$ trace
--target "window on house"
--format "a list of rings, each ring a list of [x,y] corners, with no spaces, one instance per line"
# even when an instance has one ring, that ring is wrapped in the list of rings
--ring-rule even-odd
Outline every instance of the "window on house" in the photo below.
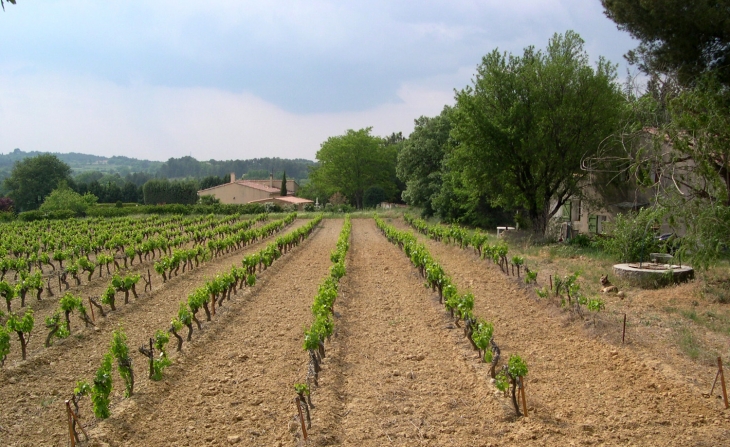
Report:
[[[599,234],[604,232],[604,224],[607,220],[607,216],[603,215],[589,215],[588,219],[589,227],[589,233]]]
[[[568,202],[563,204],[562,209],[561,219],[564,221],[569,221],[571,220],[572,210],[572,202]]]

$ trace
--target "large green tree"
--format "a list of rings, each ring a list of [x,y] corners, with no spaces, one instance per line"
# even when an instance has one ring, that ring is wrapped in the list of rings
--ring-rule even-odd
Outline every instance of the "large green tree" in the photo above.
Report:
[[[396,171],[399,179],[405,183],[406,188],[402,195],[403,200],[410,205],[422,207],[424,216],[432,216],[435,212],[433,201],[435,197],[441,191],[443,162],[451,130],[450,107],[446,106],[439,116],[433,117],[422,116],[415,120],[415,129],[404,143],[398,157]]]
[[[30,157],[15,163],[10,175],[4,180],[4,185],[9,192],[9,196],[15,201],[17,212],[38,209],[48,195],[58,186],[61,181],[72,183],[70,167],[55,156],[50,154],[44,154],[34,157]]]
[[[619,29],[626,31],[641,42],[637,49],[627,54],[629,61],[637,63],[644,72],[677,73],[683,85],[692,85],[698,76],[709,71],[715,72],[719,80],[726,85],[730,84],[730,0],[652,0],[602,0],[606,15],[618,24]]]
[[[683,235],[680,251],[688,255],[694,265],[707,267],[725,255],[730,241],[730,104],[730,0],[662,1],[630,0],[602,0],[607,16],[640,41],[639,47],[627,55],[627,59],[638,66],[648,77],[647,88],[631,99],[634,112],[619,136],[627,149],[624,165],[640,184],[651,188],[655,193],[654,201],[662,205],[665,220]],[[653,135],[653,144],[648,144],[648,133]]]
[[[513,209],[525,208],[536,234],[545,234],[549,220],[567,200],[578,194],[587,173],[581,170],[581,160],[597,151],[603,140],[614,132],[619,120],[623,97],[616,82],[616,67],[601,57],[593,68],[583,47],[584,42],[575,32],[569,31],[564,35],[555,34],[544,51],[537,51],[532,47],[526,48],[522,56],[516,56],[495,50],[483,58],[472,85],[457,93],[451,136],[460,143],[451,154],[451,171],[460,173],[464,187],[486,193],[492,205]]]
[[[631,150],[627,155],[628,170],[634,173],[639,183],[655,193],[654,202],[660,204],[665,212],[664,219],[682,235],[680,251],[697,267],[707,267],[726,255],[726,248],[730,243],[730,91],[712,76],[706,75],[698,79],[694,87],[683,90],[667,103],[668,119],[659,128],[651,128],[654,137],[653,144],[647,144],[644,117],[637,117],[637,126],[641,129],[633,135],[623,135],[624,141],[639,140],[639,145],[628,146]],[[643,101],[650,102],[657,99],[644,97]]]
[[[339,192],[343,194],[360,210],[363,206],[363,199],[364,193],[369,187],[380,186],[390,197],[395,189],[393,182],[397,149],[394,145],[387,145],[381,138],[370,135],[371,127],[358,130],[348,130],[344,135],[331,137],[321,145],[316,157],[319,164],[310,174],[311,181],[315,189],[324,191],[329,195]]]

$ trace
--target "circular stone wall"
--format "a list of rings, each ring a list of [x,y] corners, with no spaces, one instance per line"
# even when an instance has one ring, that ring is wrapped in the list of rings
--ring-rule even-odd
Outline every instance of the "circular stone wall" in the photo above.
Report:
[[[666,265],[657,266],[659,265],[648,263],[643,263],[642,268],[638,268],[637,264],[620,264],[614,265],[613,269],[616,276],[627,281],[631,284],[643,288],[657,288],[664,287],[669,285],[688,281],[694,278],[694,271],[690,266]]]

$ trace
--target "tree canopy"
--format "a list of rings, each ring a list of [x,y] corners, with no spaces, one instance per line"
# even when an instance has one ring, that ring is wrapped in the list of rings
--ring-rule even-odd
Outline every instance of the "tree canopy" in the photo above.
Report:
[[[144,197],[144,204],[195,204],[198,200],[197,192],[198,190],[198,184],[194,181],[170,181],[166,179],[154,179],[145,183],[142,188]]]
[[[415,126],[414,130],[405,142],[398,156],[396,171],[399,179],[405,183],[406,188],[402,195],[403,200],[410,205],[422,207],[424,216],[433,215],[435,211],[433,203],[435,196],[439,194],[442,183],[442,167],[451,129],[450,107],[446,106],[440,115],[431,118],[423,116],[415,120]]]
[[[26,211],[38,209],[48,195],[58,186],[61,181],[72,183],[70,167],[55,156],[50,154],[43,154],[16,162],[9,176],[4,180],[4,185],[9,192],[8,196],[14,200],[16,205],[16,211]]]
[[[625,142],[634,142],[625,146],[627,152],[623,166],[626,171],[633,174],[638,183],[653,192],[655,201],[664,212],[662,218],[682,235],[680,251],[689,257],[694,266],[707,267],[724,255],[730,242],[730,135],[727,128],[730,124],[730,26],[730,0],[699,0],[690,2],[674,0],[648,2],[640,0],[602,0],[607,16],[641,42],[638,48],[627,55],[627,59],[650,77],[646,87],[630,97],[633,113],[619,136]]]
[[[484,57],[472,85],[457,93],[451,136],[460,143],[452,150],[450,163],[452,171],[460,173],[462,185],[470,190],[485,191],[492,205],[526,210],[536,233],[544,235],[549,220],[567,200],[580,192],[581,182],[587,174],[581,170],[581,159],[597,151],[603,140],[614,132],[618,123],[623,97],[616,82],[616,67],[601,57],[594,68],[589,65],[588,56],[583,47],[583,41],[576,32],[568,31],[565,35],[555,34],[544,51],[537,51],[532,47],[526,48],[522,56],[503,54],[496,50]]]
[[[312,170],[310,178],[315,189],[323,191],[329,196],[337,192],[341,193],[350,199],[357,208],[363,208],[364,191],[373,186],[381,186],[388,196],[393,195],[395,188],[393,182],[397,150],[394,145],[388,145],[380,138],[370,135],[371,127],[358,130],[348,130],[344,135],[331,137],[323,143],[316,155],[319,166]]]
[[[698,76],[709,71],[715,72],[721,82],[726,85],[730,84],[730,0],[667,0],[657,1],[635,0],[602,0],[606,15],[618,25],[619,29],[626,31],[641,42],[637,49],[627,55],[630,62],[638,63],[642,71],[666,73],[676,71],[683,85],[691,85]]]

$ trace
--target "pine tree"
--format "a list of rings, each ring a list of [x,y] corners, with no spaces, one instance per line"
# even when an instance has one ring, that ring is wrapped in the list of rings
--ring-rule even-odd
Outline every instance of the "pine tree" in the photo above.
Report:
[[[285,171],[284,171],[282,179],[280,196],[287,196],[288,193],[287,188],[287,182],[286,175]]]

